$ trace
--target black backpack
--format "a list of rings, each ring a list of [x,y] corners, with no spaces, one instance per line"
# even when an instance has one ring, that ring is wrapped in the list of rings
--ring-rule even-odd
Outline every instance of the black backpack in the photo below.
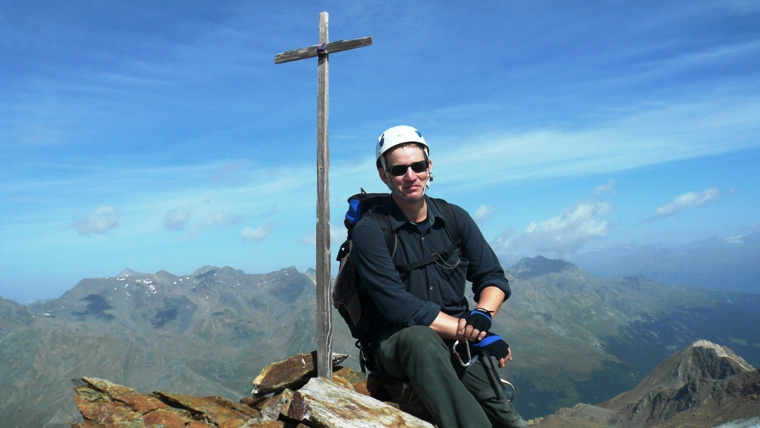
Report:
[[[347,239],[341,246],[337,256],[339,263],[339,268],[332,294],[333,304],[345,321],[351,332],[353,338],[357,339],[356,345],[360,350],[360,361],[363,372],[365,364],[371,364],[367,358],[368,340],[371,332],[368,317],[362,315],[362,308],[368,304],[366,293],[360,293],[359,286],[361,280],[355,268],[352,255],[352,235],[354,227],[365,214],[375,218],[383,233],[392,259],[394,259],[398,242],[398,238],[392,229],[389,216],[373,209],[386,203],[391,195],[387,193],[367,193],[361,188],[361,192],[348,198],[349,208],[345,216],[344,224],[347,230]],[[458,250],[461,240],[459,228],[450,205],[442,199],[434,199],[434,203],[442,213],[446,220],[446,230],[453,243],[439,256],[432,256],[412,263],[408,265],[396,265],[396,269],[400,272],[407,272],[433,262],[441,257],[447,259],[453,252]],[[448,224],[456,226],[449,230]]]

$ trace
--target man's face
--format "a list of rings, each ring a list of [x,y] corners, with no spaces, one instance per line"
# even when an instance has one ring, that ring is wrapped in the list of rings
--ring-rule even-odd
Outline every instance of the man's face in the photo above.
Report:
[[[379,170],[380,177],[385,183],[389,179],[394,189],[410,200],[415,201],[423,197],[425,192],[425,188],[432,170],[432,161],[428,160],[429,164],[428,169],[418,173],[414,172],[409,166],[417,162],[424,161],[425,157],[421,147],[414,145],[409,146],[399,146],[386,155],[386,168],[390,169],[395,166],[407,166],[403,175],[399,176],[395,176],[383,170]]]

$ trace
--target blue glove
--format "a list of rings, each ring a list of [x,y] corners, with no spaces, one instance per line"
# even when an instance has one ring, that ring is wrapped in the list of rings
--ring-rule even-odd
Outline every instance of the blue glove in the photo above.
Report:
[[[491,328],[493,319],[489,311],[485,309],[481,308],[477,308],[471,311],[469,315],[465,314],[462,318],[467,320],[466,326],[471,326],[475,329],[481,332],[487,332]]]
[[[509,353],[509,345],[497,334],[489,332],[483,340],[474,344],[475,347],[494,357],[498,360],[505,358]]]

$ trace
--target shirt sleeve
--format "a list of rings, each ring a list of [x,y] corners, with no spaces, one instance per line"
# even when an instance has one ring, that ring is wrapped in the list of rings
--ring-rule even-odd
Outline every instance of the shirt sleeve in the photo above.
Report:
[[[483,236],[477,225],[468,213],[463,209],[455,205],[451,205],[459,227],[462,241],[461,247],[463,257],[469,261],[467,273],[467,279],[471,282],[475,301],[479,301],[481,292],[487,287],[494,286],[505,292],[505,301],[511,296],[511,289],[502,267],[495,253]]]
[[[398,326],[431,325],[440,312],[440,306],[432,302],[419,299],[407,291],[393,262],[382,230],[375,219],[365,216],[355,227],[353,231],[353,243],[352,254],[357,271],[368,293],[383,316],[394,325]]]

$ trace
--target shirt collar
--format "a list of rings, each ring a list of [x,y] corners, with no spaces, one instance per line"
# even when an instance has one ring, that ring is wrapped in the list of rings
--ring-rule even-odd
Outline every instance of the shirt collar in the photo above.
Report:
[[[392,229],[397,230],[407,223],[411,223],[406,217],[402,210],[398,206],[392,196],[384,205],[385,210],[388,214],[390,218]],[[445,218],[432,200],[426,194],[425,197],[427,204],[427,217],[428,227],[430,228],[439,220],[445,222]]]

